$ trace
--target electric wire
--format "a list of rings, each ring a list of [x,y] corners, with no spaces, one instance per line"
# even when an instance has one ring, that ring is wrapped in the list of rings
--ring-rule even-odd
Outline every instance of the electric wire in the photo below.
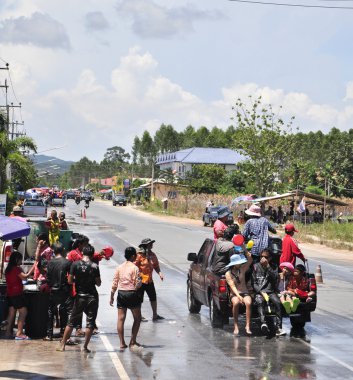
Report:
[[[289,3],[269,2],[265,1],[247,0],[227,0],[229,1],[241,3],[245,3],[257,5],[267,5],[278,6],[289,7],[306,8],[327,9],[348,10],[353,10],[353,6],[347,6],[341,5],[343,6],[327,5],[319,5],[301,4]]]

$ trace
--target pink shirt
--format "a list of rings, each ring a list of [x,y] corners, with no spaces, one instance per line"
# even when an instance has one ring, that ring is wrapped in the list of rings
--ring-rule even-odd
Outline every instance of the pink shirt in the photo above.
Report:
[[[141,286],[141,282],[140,273],[138,267],[130,261],[127,261],[117,267],[113,280],[112,291],[114,294],[116,290],[133,291],[137,290]]]
[[[40,254],[40,258],[42,258],[48,262],[53,258],[54,254],[53,255],[53,251],[48,245]],[[42,281],[46,279],[46,275],[40,273],[40,271],[38,268],[38,264],[36,261],[35,265],[34,276],[34,280],[38,280]]]
[[[218,240],[217,231],[223,231],[227,229],[227,225],[222,222],[221,220],[217,219],[215,223],[214,224],[213,231],[214,229],[214,239],[217,240],[217,238]]]

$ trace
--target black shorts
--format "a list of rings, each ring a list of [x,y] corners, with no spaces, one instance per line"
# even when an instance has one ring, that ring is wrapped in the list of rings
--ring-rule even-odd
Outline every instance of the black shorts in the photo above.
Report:
[[[72,312],[68,326],[73,327],[80,325],[82,322],[82,313],[84,312],[86,315],[86,327],[93,329],[95,326],[95,321],[97,316],[98,308],[98,300],[96,296],[81,296],[77,295],[75,299],[73,308]]]
[[[8,296],[7,299],[8,305],[9,307],[13,307],[16,309],[20,309],[27,306],[26,299],[23,293],[22,295],[14,296]]]
[[[142,303],[143,301],[144,292],[146,292],[149,298],[150,302],[156,301],[157,297],[156,296],[156,292],[155,287],[153,282],[146,284],[143,283],[140,289],[139,288],[139,292],[141,292],[142,296]]]
[[[121,309],[124,308],[133,309],[142,307],[141,306],[142,300],[141,295],[142,294],[136,291],[124,291],[120,290],[119,292],[118,290],[117,303],[117,307]]]

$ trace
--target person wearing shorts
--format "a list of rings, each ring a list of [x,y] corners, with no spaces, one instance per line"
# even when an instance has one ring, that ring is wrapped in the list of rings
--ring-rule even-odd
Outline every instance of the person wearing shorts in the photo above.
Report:
[[[72,285],[75,281],[76,289],[76,296],[71,316],[64,333],[63,339],[57,351],[64,351],[66,343],[70,337],[74,327],[78,324],[82,317],[82,313],[86,313],[86,325],[85,340],[83,348],[83,352],[90,352],[88,347],[93,331],[98,310],[98,295],[96,287],[101,285],[99,266],[91,261],[95,250],[91,245],[88,245],[83,248],[83,259],[75,262],[71,265],[70,273],[68,279],[68,283]]]
[[[163,281],[164,277],[161,271],[158,259],[156,255],[152,250],[154,241],[149,238],[144,238],[141,242],[139,246],[140,250],[137,254],[136,259],[134,263],[139,269],[141,274],[142,284],[140,291],[142,295],[142,302],[144,293],[146,292],[149,298],[151,305],[153,314],[152,319],[154,321],[165,319],[157,313],[157,299],[156,292],[153,280],[153,271],[155,270],[158,274],[161,280]],[[142,316],[142,321],[145,322],[148,320]]]
[[[120,341],[120,349],[124,349],[127,348],[124,337],[124,324],[125,322],[127,309],[130,309],[132,313],[134,321],[132,326],[131,339],[129,345],[131,347],[140,345],[136,340],[140,325],[141,319],[141,306],[142,300],[140,292],[138,290],[141,286],[141,279],[138,267],[133,263],[136,259],[137,254],[134,247],[127,247],[125,250],[125,257],[126,261],[122,264],[118,266],[114,276],[111,292],[110,305],[113,306],[114,302],[114,296],[117,289],[118,291],[117,301],[118,317],[117,329]]]
[[[22,254],[15,250],[11,255],[8,265],[5,271],[7,290],[7,299],[9,310],[7,320],[6,337],[11,338],[12,336],[13,328],[17,311],[19,312],[19,315],[17,324],[18,328],[15,336],[15,340],[25,340],[29,339],[23,332],[24,325],[27,313],[26,300],[23,291],[23,285],[22,280],[26,280],[31,275],[34,270],[34,265],[29,272],[25,274],[21,268],[22,260]]]

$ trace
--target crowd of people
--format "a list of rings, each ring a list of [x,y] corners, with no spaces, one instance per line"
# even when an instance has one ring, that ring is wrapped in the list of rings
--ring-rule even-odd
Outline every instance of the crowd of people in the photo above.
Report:
[[[34,264],[28,273],[24,273],[21,267],[22,261],[22,254],[18,252],[15,245],[5,272],[9,310],[6,325],[5,337],[20,340],[30,339],[25,333],[25,324],[27,312],[27,300],[23,282],[33,275],[38,291],[48,294],[49,302],[45,341],[53,341],[55,336],[54,331],[55,327],[60,328],[60,344],[56,351],[64,351],[67,345],[76,345],[78,341],[70,339],[75,328],[75,337],[84,337],[83,352],[90,352],[88,346],[92,335],[98,333],[96,322],[99,303],[99,298],[97,289],[101,284],[99,262],[103,259],[109,260],[114,252],[113,247],[107,246],[97,252],[90,243],[88,237],[80,234],[75,238],[71,250],[66,253],[63,245],[59,240],[59,230],[68,228],[63,212],[58,218],[56,210],[53,210],[46,223],[48,230],[37,235],[37,244]],[[141,314],[141,306],[146,291],[152,310],[152,321],[165,319],[157,313],[157,297],[153,279],[153,272],[157,272],[162,282],[164,278],[157,256],[153,251],[154,240],[147,238],[142,240],[137,251],[134,247],[127,247],[125,251],[125,262],[118,267],[112,281],[110,305],[114,306],[114,294],[118,291],[117,299],[118,317],[117,330],[120,341],[120,349],[127,348],[124,337],[124,324],[128,308],[131,310],[134,320],[129,347],[138,346],[137,337],[141,321],[148,321]],[[13,336],[15,318],[18,311],[17,331]],[[83,314],[86,315],[85,331],[82,327]]]
[[[301,264],[296,265],[296,260],[300,259],[305,265],[306,259],[300,249],[297,242],[294,238],[294,233],[298,232],[292,223],[287,223],[284,228],[285,236],[283,240],[281,256],[275,260],[271,251],[269,232],[276,233],[276,230],[268,219],[262,213],[261,208],[257,205],[253,205],[246,210],[247,220],[240,235],[239,225],[233,224],[228,226],[226,222],[229,210],[225,207],[219,211],[218,220],[214,225],[215,255],[212,264],[212,271],[220,276],[225,275],[229,290],[229,296],[233,314],[234,324],[234,335],[239,336],[238,318],[240,305],[244,305],[246,317],[245,332],[248,336],[252,335],[250,327],[252,304],[255,304],[260,320],[261,331],[265,334],[269,334],[269,327],[266,321],[266,310],[270,310],[275,316],[276,335],[281,336],[287,334],[282,328],[282,310],[289,314],[296,311],[300,302],[310,302],[315,295],[310,289],[305,266]]]

